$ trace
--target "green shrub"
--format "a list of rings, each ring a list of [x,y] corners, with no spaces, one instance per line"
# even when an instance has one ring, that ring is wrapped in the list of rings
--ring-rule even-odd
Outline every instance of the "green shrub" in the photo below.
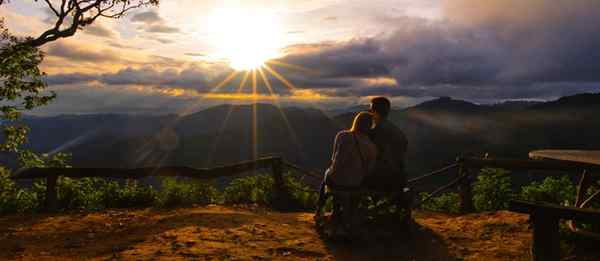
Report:
[[[130,186],[126,185],[121,185],[112,179],[111,181],[105,181],[101,189],[101,199],[102,205],[106,208],[121,208],[144,207],[149,207],[155,205],[158,199],[158,192],[151,186],[134,185]]]
[[[271,175],[265,174],[259,174],[261,175],[248,176],[237,178],[231,181],[231,182],[224,190],[224,203],[229,204],[256,203],[261,204],[272,205],[275,193],[273,184],[275,183]]]
[[[259,175],[241,177],[233,180],[225,189],[223,195],[225,204],[235,204],[254,203],[272,206],[278,196],[274,186],[274,180],[270,174],[261,174]],[[293,172],[284,173],[284,185],[288,194],[282,196],[289,200],[286,207],[289,209],[302,210],[314,209],[318,198],[318,194],[310,189],[309,187],[296,178]]]
[[[0,214],[17,213],[37,211],[41,205],[38,196],[34,191],[18,187],[13,180],[10,179],[10,172],[4,168],[0,166]]]
[[[491,211],[504,209],[508,208],[510,199],[513,198],[513,192],[511,188],[511,178],[506,170],[487,168],[481,170],[481,172],[473,186],[473,202],[474,206],[477,211]]]
[[[299,180],[291,173],[286,175],[284,181],[286,187],[290,193],[291,205],[290,207],[294,209],[308,210],[312,210],[316,208],[318,197],[318,193],[310,190],[310,188]]]
[[[216,203],[218,199],[218,191],[210,184],[203,182],[192,180],[179,181],[174,178],[164,178],[161,185],[161,189],[158,195],[158,202],[161,207],[190,206],[194,204],[200,204],[204,205],[214,203]]]
[[[426,210],[435,211],[447,212],[452,213],[458,213],[460,209],[460,203],[459,194],[454,192],[450,192],[439,195],[441,196],[434,197],[430,199],[426,202],[422,203],[421,208]],[[429,197],[430,193],[423,192],[419,194],[420,201]]]
[[[57,182],[57,187],[58,205],[60,209],[68,209],[72,210],[79,209],[98,209],[102,207],[101,202],[102,194],[102,190],[97,188],[100,188],[104,183],[102,179],[94,178],[88,178],[74,179],[66,177],[60,177]]]
[[[529,185],[521,187],[520,198],[524,200],[545,202],[564,205],[573,205],[576,194],[576,188],[575,186],[568,176],[563,176],[559,177],[547,177],[541,182],[533,182]]]

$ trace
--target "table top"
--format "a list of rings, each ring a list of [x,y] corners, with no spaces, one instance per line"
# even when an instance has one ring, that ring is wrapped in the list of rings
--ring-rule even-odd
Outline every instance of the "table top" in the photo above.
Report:
[[[533,159],[546,159],[566,161],[600,165],[600,150],[537,150],[529,152],[529,157]]]

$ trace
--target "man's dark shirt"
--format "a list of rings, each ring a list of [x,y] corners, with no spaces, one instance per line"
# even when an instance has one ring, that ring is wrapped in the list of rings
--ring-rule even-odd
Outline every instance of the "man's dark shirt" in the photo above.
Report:
[[[378,151],[378,153],[375,172],[372,179],[367,183],[373,184],[377,182],[380,186],[396,189],[406,186],[405,163],[405,157],[407,150],[408,142],[404,133],[396,126],[392,123],[386,120],[385,120],[376,125],[376,126],[371,132],[369,136],[376,146]]]

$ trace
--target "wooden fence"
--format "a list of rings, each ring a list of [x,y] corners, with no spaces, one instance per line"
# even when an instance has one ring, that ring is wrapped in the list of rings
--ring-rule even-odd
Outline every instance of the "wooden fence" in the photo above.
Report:
[[[530,214],[533,227],[532,260],[543,260],[558,261],[560,257],[559,249],[559,229],[558,225],[560,219],[568,219],[568,224],[572,231],[591,238],[600,239],[600,235],[598,234],[578,229],[575,225],[575,220],[593,222],[600,222],[600,210],[585,209],[587,204],[600,195],[599,190],[586,199],[584,194],[598,176],[591,178],[591,173],[600,174],[600,166],[591,164],[549,160],[523,160],[459,157],[456,163],[440,170],[412,179],[413,182],[419,182],[427,178],[440,175],[450,170],[459,169],[455,180],[437,189],[427,198],[421,200],[420,204],[432,198],[439,193],[454,187],[458,187],[460,202],[460,212],[465,213],[474,212],[472,193],[472,182],[481,168],[498,168],[510,170],[537,171],[528,173],[541,173],[538,171],[559,171],[577,175],[582,174],[578,185],[576,199],[574,207],[563,207],[558,205],[541,202],[531,202],[515,200],[510,201],[510,210],[518,212]]]
[[[74,178],[96,177],[107,178],[137,179],[154,176],[169,177],[184,177],[205,180],[209,180],[224,177],[229,177],[238,175],[242,173],[262,169],[271,169],[271,173],[273,177],[277,197],[275,201],[275,205],[280,206],[285,206],[287,193],[283,178],[283,160],[279,157],[265,157],[255,160],[242,162],[230,165],[204,169],[199,169],[187,167],[171,166],[135,168],[131,169],[113,168],[30,168],[17,172],[13,179],[19,180],[28,179],[36,179],[41,178],[46,179],[47,184],[46,189],[46,210],[53,211],[57,209],[57,181],[59,176]]]
[[[460,211],[463,213],[469,213],[474,211],[472,195],[472,184],[480,169],[485,168],[498,168],[510,170],[532,171],[529,173],[542,173],[538,171],[559,171],[568,173],[572,175],[591,173],[600,173],[600,166],[592,164],[546,160],[525,160],[503,159],[477,158],[475,157],[458,157],[455,164],[450,165],[439,170],[412,179],[408,181],[411,186],[430,178],[437,176],[445,175],[452,170],[457,170],[457,177],[449,183],[440,187],[434,191],[426,198],[418,202],[421,204],[439,194],[453,188],[458,188],[460,200]],[[584,182],[580,182],[578,189],[577,201],[586,202],[579,197],[583,195],[582,191],[589,187],[589,178]]]

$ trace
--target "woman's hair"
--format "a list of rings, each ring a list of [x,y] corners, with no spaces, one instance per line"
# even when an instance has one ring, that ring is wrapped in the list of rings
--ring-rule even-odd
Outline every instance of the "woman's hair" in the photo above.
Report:
[[[355,132],[366,133],[371,129],[372,123],[372,115],[366,112],[359,112],[355,117],[351,128],[350,131]]]

